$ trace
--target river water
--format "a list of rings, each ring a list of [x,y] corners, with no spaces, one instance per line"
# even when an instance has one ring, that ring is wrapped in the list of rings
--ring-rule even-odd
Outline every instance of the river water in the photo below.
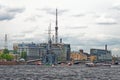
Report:
[[[108,67],[85,67],[84,65],[80,65],[64,66],[54,66],[56,67],[49,66],[33,65],[13,65],[15,66],[11,65],[7,66],[0,65],[0,80],[120,80],[120,65],[116,66]]]

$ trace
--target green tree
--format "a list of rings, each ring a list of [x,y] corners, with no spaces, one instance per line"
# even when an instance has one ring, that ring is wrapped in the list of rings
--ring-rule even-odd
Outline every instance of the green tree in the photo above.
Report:
[[[0,59],[7,59],[5,60],[10,61],[14,59],[14,56],[9,54],[1,54],[0,57]]]
[[[27,57],[27,53],[23,51],[21,54],[21,58],[24,58],[26,61]]]
[[[1,59],[5,59],[6,58],[6,54],[1,54]]]
[[[6,54],[6,60],[9,61],[13,60],[14,58],[12,55],[8,54]]]
[[[9,54],[9,50],[8,49],[4,49],[3,52],[3,54]]]
[[[14,59],[14,57],[12,55],[8,54],[6,54],[5,59],[8,61],[10,61]]]
[[[2,59],[1,55],[3,54],[0,54],[0,59]]]

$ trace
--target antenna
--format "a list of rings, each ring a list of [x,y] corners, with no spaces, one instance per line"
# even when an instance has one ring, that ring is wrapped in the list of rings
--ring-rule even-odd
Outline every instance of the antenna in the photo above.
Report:
[[[56,10],[56,20],[55,33],[55,43],[58,43],[58,15],[57,17],[58,13],[57,15],[57,8]]]

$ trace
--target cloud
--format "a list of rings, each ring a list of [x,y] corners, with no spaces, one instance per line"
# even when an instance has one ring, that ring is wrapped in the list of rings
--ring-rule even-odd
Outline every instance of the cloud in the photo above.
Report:
[[[116,51],[120,51],[120,48],[114,48],[111,50]]]
[[[0,13],[0,21],[9,20],[13,19],[14,17],[14,15],[12,14],[4,13]],[[0,12],[1,12],[1,11],[0,10]]]
[[[21,33],[17,34],[16,34],[11,37],[17,38],[26,36],[24,35],[26,34],[19,34]]]
[[[26,9],[22,8],[12,8],[5,6],[0,5],[0,21],[9,20],[15,19],[13,18],[15,17],[17,13],[21,13]]]
[[[21,33],[26,34],[33,34],[33,32],[37,32],[35,31],[39,29],[39,26],[35,26],[33,27],[32,27],[28,29],[21,32]]]
[[[68,36],[70,35],[66,36],[62,36],[63,42],[64,44],[64,42],[67,43],[74,45],[83,45],[78,38],[74,36]]]
[[[25,21],[29,21],[34,22],[32,21],[37,21],[37,19],[43,17],[40,15],[33,15],[31,16],[26,18]]]
[[[77,26],[73,27],[69,27],[69,29],[85,29],[89,27],[86,26]]]
[[[21,13],[26,9],[24,8],[8,8],[6,9],[8,12],[17,13]]]
[[[42,9],[38,9],[36,10],[44,11],[48,14],[55,15],[56,13],[56,9],[50,8],[44,8]],[[64,13],[68,12],[70,10],[64,9],[58,9],[58,15],[62,15]]]
[[[102,25],[112,25],[117,24],[117,21],[113,18],[104,16],[100,16],[102,17],[97,18],[96,23]]]
[[[95,48],[100,49],[98,48],[104,49],[104,45],[106,44],[111,47],[110,49],[114,48],[114,46],[118,45],[120,42],[120,38],[115,38],[114,36],[114,38],[111,36],[106,36],[108,35],[104,36],[105,38],[103,39],[102,40],[100,36],[99,38],[95,36],[90,38],[88,36],[84,35],[75,35],[77,36],[71,35],[66,35],[68,36],[64,35],[59,37],[62,37],[63,41],[63,43],[67,43],[72,45],[70,46],[75,48],[73,49],[82,49],[80,48],[85,49],[87,48],[87,50],[90,50],[90,48]]]
[[[86,15],[84,14],[78,14],[74,15],[71,16],[75,17],[82,17]]]
[[[112,9],[119,10],[120,12],[120,4],[117,4],[113,5]]]
[[[111,55],[116,56],[118,56],[116,57],[120,56],[119,51],[120,53],[120,48],[119,47],[115,47],[112,49],[112,53],[114,54]]]

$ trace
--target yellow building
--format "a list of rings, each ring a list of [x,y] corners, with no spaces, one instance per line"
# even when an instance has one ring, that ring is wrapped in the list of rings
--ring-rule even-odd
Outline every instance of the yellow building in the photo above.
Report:
[[[97,57],[94,55],[92,55],[87,58],[92,62],[95,62],[93,61],[97,60]]]
[[[74,60],[87,60],[87,55],[84,54],[80,52],[81,53],[76,52],[72,52],[70,56],[71,59]]]

